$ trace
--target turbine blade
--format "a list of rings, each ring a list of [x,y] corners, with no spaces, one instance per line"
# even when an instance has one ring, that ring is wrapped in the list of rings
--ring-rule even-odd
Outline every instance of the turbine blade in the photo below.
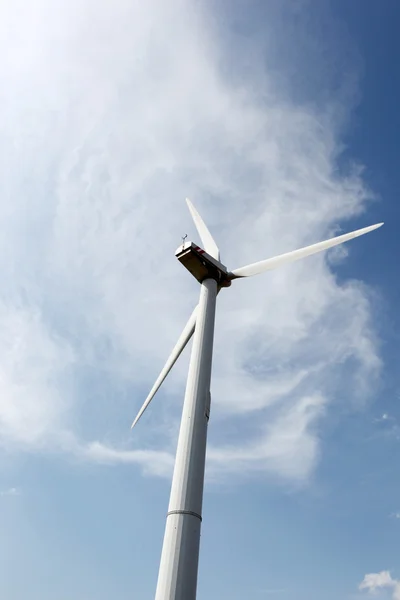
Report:
[[[186,201],[192,217],[201,240],[204,246],[204,250],[215,259],[220,260],[220,254],[219,249],[209,230],[208,229],[203,220],[190,200],[187,197]]]
[[[290,252],[236,269],[231,272],[232,279],[252,276],[270,270],[277,268],[291,262],[298,260],[327,249],[367,233],[381,227],[384,223],[380,223],[364,228],[321,242]]]
[[[194,333],[197,313],[197,306],[196,306],[170,355],[158,377],[145,401],[134,420],[131,426],[131,430],[138,421],[148,406],[170,371],[180,355]]]

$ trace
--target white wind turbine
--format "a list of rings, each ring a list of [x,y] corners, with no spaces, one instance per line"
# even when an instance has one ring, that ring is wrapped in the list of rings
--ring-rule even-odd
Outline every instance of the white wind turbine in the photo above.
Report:
[[[221,288],[230,286],[234,279],[252,276],[267,271],[327,249],[369,232],[384,224],[377,224],[287,253],[230,271],[221,263],[219,250],[211,234],[193,204],[187,199],[188,206],[202,242],[204,250],[190,241],[184,242],[174,254],[201,284],[199,303],[193,312],[165,365],[134,421],[132,427],[136,424],[194,333],[194,337],[187,381],[167,518],[155,600],[195,600],[196,596],[205,463],[207,430],[210,408],[210,386],[216,299]]]

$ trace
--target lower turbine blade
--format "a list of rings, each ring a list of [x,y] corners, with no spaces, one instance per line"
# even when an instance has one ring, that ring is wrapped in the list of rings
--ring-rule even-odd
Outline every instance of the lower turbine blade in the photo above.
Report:
[[[271,270],[311,255],[320,252],[367,233],[381,227],[384,223],[380,223],[364,228],[321,242],[290,252],[236,269],[231,272],[231,279],[252,276],[266,271]]]
[[[140,418],[172,368],[178,358],[194,333],[197,313],[197,308],[196,306],[177,342],[160,374],[131,426],[132,429]]]

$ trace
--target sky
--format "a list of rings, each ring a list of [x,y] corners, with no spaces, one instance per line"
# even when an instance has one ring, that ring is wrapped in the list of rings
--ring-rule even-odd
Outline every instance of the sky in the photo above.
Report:
[[[400,598],[400,489],[397,472],[400,455],[400,423],[398,365],[400,334],[398,260],[398,156],[400,85],[399,5],[396,1],[258,0],[147,0],[96,0],[15,0],[1,3],[0,17],[0,321],[0,597],[9,600],[105,600],[111,598],[149,600],[154,597],[189,355],[185,352],[133,432],[130,426],[197,301],[199,287],[173,256],[183,234],[199,243],[184,200],[190,196],[220,245],[222,262],[231,269],[381,221],[384,227],[334,250],[233,285],[218,297],[198,593],[198,600],[243,599],[350,600]]]

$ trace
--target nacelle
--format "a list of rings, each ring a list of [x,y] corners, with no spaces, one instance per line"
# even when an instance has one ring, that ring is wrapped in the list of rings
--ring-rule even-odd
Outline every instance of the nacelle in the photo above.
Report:
[[[216,280],[220,287],[228,287],[232,284],[228,272],[225,266],[192,242],[188,241],[180,246],[174,254],[178,259],[186,268],[200,283],[206,279],[210,278]]]

